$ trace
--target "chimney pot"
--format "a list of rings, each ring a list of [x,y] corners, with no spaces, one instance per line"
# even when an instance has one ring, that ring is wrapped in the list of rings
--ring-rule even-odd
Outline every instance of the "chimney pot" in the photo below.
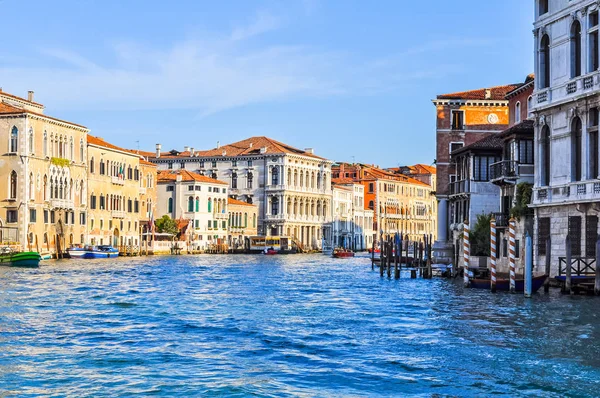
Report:
[[[305,152],[310,154],[314,154],[314,149],[312,148],[305,148]]]
[[[217,149],[220,148],[220,141],[217,141]]]
[[[190,157],[193,157],[195,153],[194,150],[194,149],[192,146],[190,149]]]
[[[485,89],[485,99],[491,99],[491,89]]]
[[[187,151],[185,152],[189,151],[189,146],[184,146],[184,151]]]
[[[28,91],[28,100],[29,102],[33,102],[34,98],[34,91]]]
[[[161,144],[156,144],[156,158],[160,158],[161,146],[162,148]]]
[[[249,148],[252,148],[253,147],[253,143],[251,141],[249,144]]]

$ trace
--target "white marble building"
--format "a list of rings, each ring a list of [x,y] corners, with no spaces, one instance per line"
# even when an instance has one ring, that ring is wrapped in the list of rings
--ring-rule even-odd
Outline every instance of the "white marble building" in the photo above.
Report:
[[[600,103],[600,66],[598,33],[599,29],[599,6],[597,0],[535,0],[534,42],[535,52],[535,83],[533,111],[535,119],[535,180],[532,204],[535,209],[534,232],[534,258],[539,269],[545,262],[545,241],[549,236],[552,242],[551,251],[552,275],[558,271],[559,257],[564,257],[566,252],[565,239],[568,233],[571,237],[571,248],[573,257],[595,257],[595,244],[598,233],[598,213],[600,209],[600,194],[598,138],[598,127]]]
[[[159,170],[170,170],[184,169],[227,182],[229,186],[229,194],[234,198],[258,205],[258,234],[269,236],[291,236],[304,248],[320,249],[323,236],[330,237],[331,208],[332,204],[331,181],[331,166],[333,162],[315,155],[312,149],[301,150],[266,137],[252,137],[241,141],[207,150],[197,151],[187,146],[183,152],[176,151],[162,152],[158,143],[156,153],[144,153],[150,161],[158,165]]]

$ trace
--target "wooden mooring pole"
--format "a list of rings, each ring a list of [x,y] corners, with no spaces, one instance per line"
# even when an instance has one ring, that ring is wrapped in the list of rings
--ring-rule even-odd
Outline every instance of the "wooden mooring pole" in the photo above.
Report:
[[[497,283],[496,274],[496,267],[497,251],[496,228],[496,220],[492,217],[490,224],[490,254],[491,276],[491,292],[494,293],[496,292],[496,281]]]
[[[571,262],[572,255],[571,250],[571,239],[569,235],[567,235],[566,240],[566,265],[565,280],[564,289],[563,293],[567,293],[572,294]]]
[[[392,239],[391,236],[388,236],[387,243],[387,249],[388,253],[387,260],[387,274],[388,278],[391,278],[391,268],[393,253]]]
[[[544,292],[547,293],[549,292],[550,284],[551,261],[551,239],[552,238],[548,237],[545,243],[546,247],[545,268],[545,272],[546,278],[544,282]]]
[[[470,256],[469,229],[469,223],[466,219],[464,223],[463,238],[464,241],[463,246],[463,256],[464,254],[463,260],[464,264],[463,265],[463,273],[464,273],[463,277],[464,287],[469,287],[469,277],[468,273]]]
[[[399,279],[400,277],[400,271],[398,266],[399,261],[397,260],[399,259],[398,252],[399,247],[398,246],[399,237],[398,232],[394,237],[394,254],[395,252],[394,259],[394,266],[395,264],[394,275],[395,279]]]
[[[375,239],[373,239],[372,246],[371,254],[372,270],[374,270],[374,266],[375,246]]]
[[[515,231],[516,227],[516,221],[513,217],[509,221],[509,249],[510,281],[510,285],[509,289],[510,293],[515,293],[516,287],[516,235]]]
[[[524,278],[525,276],[524,296],[527,298],[531,298],[532,294],[533,264],[533,251],[532,238],[527,231],[525,240],[526,242],[525,263]]]
[[[599,235],[596,244],[596,254],[595,275],[595,283],[594,292],[596,296],[600,295],[600,237]]]

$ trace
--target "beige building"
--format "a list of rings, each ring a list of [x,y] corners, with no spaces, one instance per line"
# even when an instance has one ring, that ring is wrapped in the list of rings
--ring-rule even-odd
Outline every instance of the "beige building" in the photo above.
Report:
[[[229,228],[228,240],[230,248],[243,248],[246,242],[246,238],[257,235],[258,210],[258,206],[246,202],[231,198],[228,198]]]
[[[156,201],[156,167],[143,159],[133,152],[113,145],[100,138],[87,135],[87,148],[89,161],[88,176],[88,190],[89,194],[88,213],[88,238],[86,243],[95,244],[109,244],[122,250],[134,250],[140,247],[141,235],[143,231],[142,225],[147,224],[153,205]]]
[[[86,127],[45,115],[43,105],[35,102],[31,91],[26,99],[15,96],[0,91],[0,146],[1,150],[0,175],[4,182],[0,184],[0,239],[3,244],[14,243],[26,250],[36,250],[40,252],[54,254],[57,249],[64,250],[68,245],[86,242],[86,210],[87,204],[86,177],[86,136],[88,131]]]

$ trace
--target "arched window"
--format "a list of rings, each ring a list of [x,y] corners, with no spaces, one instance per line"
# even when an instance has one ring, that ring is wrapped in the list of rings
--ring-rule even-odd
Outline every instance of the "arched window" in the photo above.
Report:
[[[30,173],[29,178],[29,199],[35,199],[34,182],[34,178],[33,173]]]
[[[541,169],[541,186],[550,186],[550,174],[551,170],[550,166],[551,158],[551,143],[550,130],[548,126],[544,126],[542,131],[541,138],[541,148],[543,163]]]
[[[247,189],[253,189],[253,174],[252,172],[248,172],[247,179]]]
[[[571,147],[572,177],[572,181],[581,181],[582,177],[582,123],[580,117],[575,117],[571,124]]]
[[[551,74],[550,65],[550,40],[548,35],[544,35],[541,40],[540,44],[539,57],[539,72],[540,76],[539,83],[539,88],[542,89],[550,87],[550,72]]]
[[[43,156],[46,157],[48,156],[48,151],[47,147],[48,143],[48,138],[47,133],[48,132],[44,131],[43,140]]]
[[[231,188],[233,189],[237,189],[237,173],[233,172],[231,176]]]
[[[534,117],[533,116],[533,111],[532,113],[533,104],[533,100],[532,96],[529,96],[527,100],[527,112],[528,118]]]
[[[14,171],[12,171],[10,175],[10,198],[12,199],[16,199],[17,195],[17,173]]]
[[[80,160],[83,164],[84,160],[84,148],[85,150],[83,139],[81,139],[80,142]]]
[[[570,39],[570,54],[571,74],[571,78],[577,77],[581,75],[581,58],[582,54],[581,37],[581,26],[580,22],[576,20],[571,26]]]
[[[100,164],[100,175],[104,175],[105,173],[105,164],[103,160],[104,159],[101,159]]]
[[[279,185],[279,169],[278,167],[274,167],[273,169],[272,167],[272,185]]]
[[[515,124],[520,123],[521,121],[521,103],[519,102],[518,101],[515,105],[514,113],[515,111],[514,118]]]
[[[208,207],[208,212],[211,213],[212,211],[212,201],[210,197],[208,200],[207,209]]]
[[[18,149],[18,129],[14,125],[11,132],[10,141],[10,148],[9,152],[11,152],[16,153]]]
[[[248,226],[248,214],[246,213],[244,213],[244,228],[247,228]]]
[[[173,200],[174,199],[170,198],[168,200],[168,213],[172,213],[173,211]]]
[[[256,214],[253,214],[253,228],[256,228]]]
[[[94,162],[94,158],[93,156],[90,160],[90,173],[94,173],[95,171]]]
[[[368,208],[370,209],[374,209],[374,201],[373,200],[369,201],[369,203]]]
[[[43,200],[46,201],[47,199],[47,183],[48,185],[47,179],[47,175],[44,175],[43,180]]]
[[[194,198],[190,196],[188,199],[188,212],[193,212],[194,210]]]
[[[214,171],[211,175],[212,180],[213,179],[217,179],[217,175]]]
[[[271,201],[271,215],[278,215],[279,213],[279,202],[278,198],[274,197],[273,197]]]
[[[74,146],[73,139],[71,136],[70,140],[70,144],[69,142],[70,148],[70,153],[69,151],[70,156],[69,158],[72,162],[74,159]]]
[[[198,196],[195,199],[195,211],[198,212],[200,211],[200,200]]]
[[[34,132],[32,128],[30,128],[29,133],[29,137],[28,135],[29,141],[29,151],[32,155],[33,154],[35,153],[34,140]]]

